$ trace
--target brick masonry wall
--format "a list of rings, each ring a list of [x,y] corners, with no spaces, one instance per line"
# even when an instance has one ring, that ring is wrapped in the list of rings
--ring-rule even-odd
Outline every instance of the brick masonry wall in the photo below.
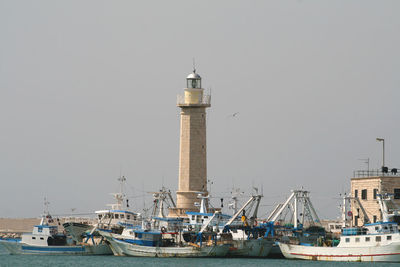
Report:
[[[358,197],[366,212],[372,222],[374,217],[372,217],[376,215],[377,221],[382,220],[382,217],[379,204],[375,198],[374,200],[374,189],[378,189],[378,193],[394,193],[394,188],[400,188],[400,177],[388,177],[385,176],[381,177],[371,177],[355,178],[351,178],[351,196],[355,197],[355,190],[358,190]],[[365,188],[367,191],[367,199],[363,200],[361,196],[362,192]],[[360,217],[358,225],[362,224],[363,220],[361,212],[360,213]],[[352,209],[353,217],[358,214],[356,210]],[[400,206],[400,199],[395,199],[395,203]]]

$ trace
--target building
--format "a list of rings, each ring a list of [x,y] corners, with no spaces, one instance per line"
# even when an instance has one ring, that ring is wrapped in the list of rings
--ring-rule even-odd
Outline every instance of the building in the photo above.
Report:
[[[169,212],[169,217],[185,216],[185,211],[197,211],[199,208],[194,204],[201,201],[198,197],[199,192],[204,196],[208,195],[207,188],[207,165],[206,142],[206,108],[210,107],[211,95],[204,95],[204,90],[201,86],[201,76],[194,71],[186,77],[187,86],[184,90],[184,95],[178,95],[177,106],[181,108],[180,119],[180,145],[179,168],[179,187],[177,193],[177,199],[176,208],[171,208]]]
[[[396,205],[400,206],[400,175],[395,168],[390,172],[386,169],[384,173],[382,170],[355,171],[353,177],[351,180],[351,196],[359,198],[361,204],[364,208],[371,222],[382,221],[382,215],[376,194],[393,194],[393,199]],[[359,208],[353,206],[351,214],[353,218],[353,225],[362,225],[364,221],[363,215]]]

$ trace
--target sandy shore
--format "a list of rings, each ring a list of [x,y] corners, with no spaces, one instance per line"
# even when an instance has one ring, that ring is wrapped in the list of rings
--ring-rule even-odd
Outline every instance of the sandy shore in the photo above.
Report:
[[[31,232],[34,225],[36,225],[40,223],[40,219],[38,218],[0,218],[0,232]]]

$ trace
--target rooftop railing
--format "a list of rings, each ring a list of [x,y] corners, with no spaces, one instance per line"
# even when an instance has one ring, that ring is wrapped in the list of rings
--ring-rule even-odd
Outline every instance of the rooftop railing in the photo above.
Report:
[[[388,169],[388,171],[387,172],[383,172],[382,169],[372,170],[357,170],[353,172],[353,177],[359,178],[360,177],[368,177],[387,176],[393,176],[400,177],[400,174],[398,169],[396,168],[391,168],[393,169]]]

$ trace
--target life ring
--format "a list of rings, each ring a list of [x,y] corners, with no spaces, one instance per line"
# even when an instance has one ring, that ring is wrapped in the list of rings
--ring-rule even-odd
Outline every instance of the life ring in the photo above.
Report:
[[[188,227],[188,231],[192,231],[193,229],[192,225],[189,225]]]
[[[167,229],[163,226],[162,228],[161,226],[161,232],[164,233],[165,233]]]
[[[348,211],[347,215],[351,217],[353,215],[352,211]]]

